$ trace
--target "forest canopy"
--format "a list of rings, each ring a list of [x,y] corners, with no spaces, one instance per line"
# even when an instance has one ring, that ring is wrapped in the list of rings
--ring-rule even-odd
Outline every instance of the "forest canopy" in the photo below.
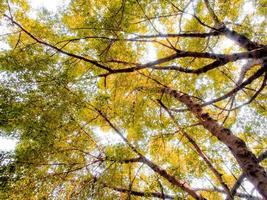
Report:
[[[111,0],[77,0],[67,1],[53,12],[45,8],[34,9],[28,0],[2,0],[0,4],[1,19],[0,52],[0,136],[14,138],[18,141],[14,151],[0,151],[0,199],[106,199],[215,199],[267,199],[267,117],[266,105],[267,55],[267,0]]]

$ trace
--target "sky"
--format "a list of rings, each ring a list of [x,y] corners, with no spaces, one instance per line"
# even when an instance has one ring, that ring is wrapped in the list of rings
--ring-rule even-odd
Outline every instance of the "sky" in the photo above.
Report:
[[[0,135],[0,151],[10,151],[14,150],[15,146],[17,142],[16,140],[2,137]]]
[[[29,0],[30,4],[34,9],[38,9],[43,7],[50,11],[54,12],[58,9],[57,8],[69,2],[69,0]]]

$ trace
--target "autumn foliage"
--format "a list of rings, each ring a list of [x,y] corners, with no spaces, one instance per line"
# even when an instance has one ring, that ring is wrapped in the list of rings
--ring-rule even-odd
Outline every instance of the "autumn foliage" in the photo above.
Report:
[[[267,9],[265,0],[235,0],[231,1],[215,0],[179,0],[175,1],[161,0],[73,0],[64,4],[54,12],[44,9],[34,10],[26,0],[12,0],[0,2],[2,27],[8,32],[1,36],[1,43],[6,46],[0,50],[0,135],[17,138],[18,142],[14,152],[2,152],[0,158],[0,199],[170,199],[267,199],[266,148],[267,121],[266,103],[267,57],[266,34],[267,26],[266,21]]]

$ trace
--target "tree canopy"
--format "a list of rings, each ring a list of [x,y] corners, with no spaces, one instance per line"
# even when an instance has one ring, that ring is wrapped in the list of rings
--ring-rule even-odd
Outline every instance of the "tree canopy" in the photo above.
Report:
[[[0,152],[0,199],[164,199],[267,199],[266,149],[267,143],[266,81],[267,77],[267,19],[267,4],[266,0],[120,0],[73,0],[64,4],[53,13],[44,8],[35,11],[27,0],[0,1],[1,15],[1,25],[7,32],[1,35],[0,66],[0,129],[2,136],[17,138],[18,142],[14,152]]]

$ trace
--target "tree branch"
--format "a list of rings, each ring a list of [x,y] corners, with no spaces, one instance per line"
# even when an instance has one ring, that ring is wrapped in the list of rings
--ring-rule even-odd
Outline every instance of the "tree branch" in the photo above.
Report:
[[[230,190],[226,183],[224,181],[222,177],[222,174],[217,171],[210,160],[207,155],[205,155],[203,151],[200,148],[193,138],[182,129],[181,129],[178,127],[179,129],[182,133],[188,140],[193,146],[197,152],[199,156],[203,159],[210,169],[214,174],[217,178],[224,189],[225,193],[226,193],[228,198],[231,199],[233,199],[232,194],[231,196]],[[178,122],[177,121],[168,108],[159,100],[158,101],[160,105],[161,105],[171,118],[177,126],[179,126]]]
[[[101,182],[100,184],[107,188],[114,190],[118,192],[126,193],[130,193],[132,195],[142,197],[153,197],[161,199],[174,199],[178,197],[176,197],[171,195],[159,193],[160,192],[146,192],[138,191],[130,189],[120,187],[116,187],[108,185],[109,184],[103,183]],[[97,178],[94,179],[97,180]],[[180,199],[179,197],[178,199]]]
[[[112,71],[111,69],[101,64],[94,60],[89,59],[85,57],[75,54],[62,50],[62,49],[48,43],[39,39],[32,34],[28,31],[21,25],[17,22],[13,20],[13,19],[6,15],[3,16],[7,17],[13,23],[17,26],[25,33],[34,40],[39,43],[49,47],[65,55],[82,60],[86,62],[88,62],[100,68],[108,71]]]
[[[200,105],[202,106],[206,106],[220,101],[232,96],[233,95],[237,92],[242,89],[247,85],[251,83],[262,75],[267,71],[267,68],[261,67],[256,73],[251,76],[245,81],[241,84],[236,87],[224,95],[220,97],[215,99],[202,104]]]
[[[163,177],[167,180],[172,184],[176,186],[177,186],[190,195],[195,199],[200,200],[204,200],[205,198],[198,194],[193,190],[191,188],[185,181],[182,181],[173,176],[159,166],[154,163],[148,159],[137,150],[123,135],[115,125],[113,125],[111,121],[98,109],[94,107],[94,108],[103,118],[110,126],[123,140],[139,157],[140,155],[140,160],[145,164],[150,167],[153,171]]]
[[[237,197],[237,191],[246,176],[245,173],[242,173],[238,178],[235,183],[231,190],[231,195],[234,196],[236,195]],[[261,153],[258,158],[257,160],[258,162],[259,163],[265,159],[267,158],[267,151],[266,151],[262,153]]]
[[[149,68],[160,70],[175,70],[180,71],[185,73],[189,73],[198,74],[206,72],[215,68],[223,65],[229,62],[232,62],[237,60],[244,59],[252,58],[256,59],[265,57],[267,53],[267,46],[263,47],[252,51],[232,54],[218,54],[206,52],[197,52],[185,51],[177,50],[177,52],[169,56],[152,61],[145,64],[138,64],[134,67],[125,68],[121,69],[113,69],[109,72],[104,74],[99,75],[99,77],[104,77],[108,76],[112,74],[123,73],[129,73],[144,69]],[[156,66],[176,59],[179,58],[186,58],[184,57],[202,58],[215,59],[217,60],[201,68],[195,70],[182,68],[177,66],[165,66],[167,67]],[[125,62],[121,61],[120,63],[126,64]]]
[[[209,0],[204,0],[205,6],[207,7],[208,11],[212,18],[215,24],[216,29],[222,33],[227,37],[235,42],[240,46],[250,51],[251,50],[259,48],[263,46],[263,45],[257,43],[252,41],[244,35],[242,34],[240,34],[233,30],[231,30],[228,28],[226,26],[223,22],[221,22],[217,16],[214,11],[211,7]]]
[[[264,199],[248,194],[240,193],[236,193],[235,197],[236,196],[241,198],[245,198],[249,200],[262,200]],[[221,189],[217,188],[194,188],[195,191],[199,191],[214,192],[225,193],[225,191]]]

